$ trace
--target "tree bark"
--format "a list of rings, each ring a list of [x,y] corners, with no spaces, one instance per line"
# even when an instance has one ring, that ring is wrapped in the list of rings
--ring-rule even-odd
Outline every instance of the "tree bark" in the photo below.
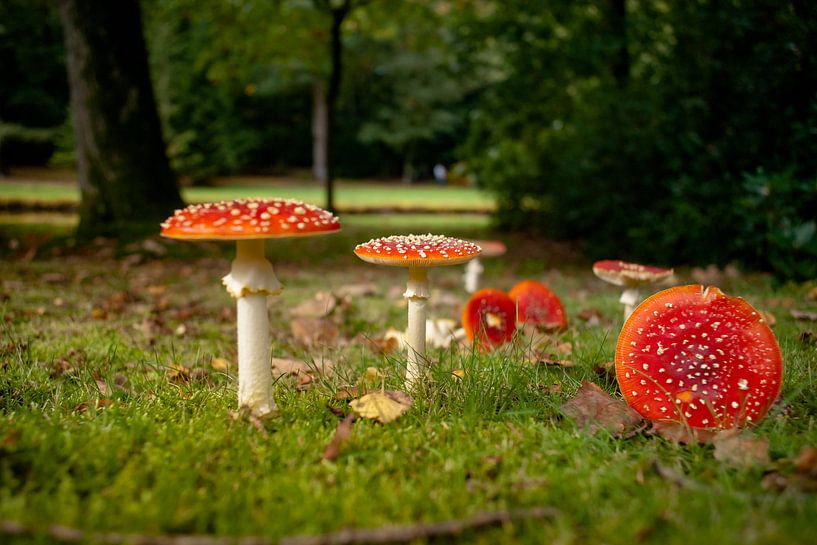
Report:
[[[328,144],[327,140],[328,128],[328,112],[326,88],[324,82],[317,78],[313,83],[312,126],[312,169],[314,179],[325,185],[328,180]]]
[[[342,58],[343,53],[342,30],[343,23],[351,8],[351,0],[346,0],[338,7],[332,7],[330,11],[332,18],[330,50],[331,62],[331,69],[327,94],[327,126],[328,130],[326,135],[327,149],[326,208],[334,212],[334,161],[332,155],[332,145],[335,133],[335,108],[341,85],[343,69]]]
[[[167,158],[148,70],[146,47],[142,33],[140,8],[137,0],[60,0],[60,14],[63,27],[76,143],[76,157],[81,194],[79,238],[101,235],[122,237],[138,233],[150,225],[155,227],[183,203]]]

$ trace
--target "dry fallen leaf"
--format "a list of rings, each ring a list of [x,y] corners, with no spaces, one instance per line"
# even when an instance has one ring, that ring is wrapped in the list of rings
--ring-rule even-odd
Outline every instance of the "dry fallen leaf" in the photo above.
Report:
[[[817,335],[810,331],[803,331],[798,337],[798,341],[804,344],[809,345],[813,345],[817,344]]]
[[[652,423],[652,427],[649,433],[655,435],[659,436],[673,443],[686,445],[691,444],[702,443],[706,444],[711,443],[717,433],[707,429],[693,428],[677,422],[661,422],[657,421]]]
[[[578,427],[587,429],[589,433],[593,434],[602,429],[621,435],[636,429],[642,423],[642,417],[625,402],[612,397],[595,384],[585,381],[572,399],[568,400],[562,407],[563,413],[567,416],[573,418]]]
[[[446,349],[453,343],[458,341],[456,334],[457,328],[457,324],[454,320],[448,319],[426,319],[426,340],[428,348],[441,348]]]
[[[285,375],[291,376],[295,377],[300,385],[304,385],[312,383],[319,376],[329,376],[333,373],[334,367],[334,362],[326,359],[310,364],[302,361],[286,358],[271,358],[272,374],[275,379]]]
[[[332,313],[336,306],[337,302],[333,294],[322,291],[318,291],[313,298],[302,303],[291,311],[292,317],[305,318],[323,318]]]
[[[290,324],[291,332],[294,338],[300,343],[306,346],[310,346],[320,344],[329,344],[336,340],[339,335],[339,330],[332,322],[324,318],[294,318]]]
[[[402,350],[404,341],[403,340],[403,333],[393,328],[389,328],[382,337],[366,338],[370,347],[373,352],[383,355],[387,355],[398,350]]]
[[[352,427],[356,417],[355,413],[349,413],[338,425],[331,441],[326,446],[321,459],[331,461],[337,458],[341,451],[348,441],[351,435]]]
[[[359,284],[351,284],[342,286],[335,291],[336,295],[340,298],[347,299],[354,299],[362,297],[374,295],[377,291],[375,285],[371,283],[361,283]]]
[[[230,367],[231,365],[230,361],[224,358],[214,357],[211,361],[211,366],[214,370],[218,371],[222,371],[226,372]]]
[[[168,378],[173,382],[180,383],[185,382],[189,382],[190,378],[190,368],[178,363],[174,363],[169,366],[168,371]]]
[[[714,457],[719,461],[735,466],[741,466],[764,465],[770,463],[768,440],[751,436],[737,429],[730,429],[717,433],[712,441],[714,446]]]
[[[372,419],[385,424],[390,422],[396,419],[406,412],[412,405],[412,400],[406,393],[399,391],[381,391],[367,394],[358,399],[351,401],[350,408],[363,418]]]
[[[817,321],[817,312],[813,311],[800,310],[796,309],[791,309],[790,312],[791,316],[798,320]]]

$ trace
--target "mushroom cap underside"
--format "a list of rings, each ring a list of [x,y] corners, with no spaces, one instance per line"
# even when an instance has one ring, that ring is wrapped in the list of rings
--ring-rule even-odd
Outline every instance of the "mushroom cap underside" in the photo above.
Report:
[[[462,322],[467,338],[472,342],[476,341],[479,346],[484,349],[499,346],[511,340],[516,327],[516,306],[514,302],[505,292],[495,289],[485,288],[474,293],[466,304],[462,316]]]
[[[609,283],[621,286],[631,287],[658,282],[671,277],[675,273],[673,269],[662,268],[653,266],[630,263],[618,260],[603,260],[594,263],[593,268],[594,274],[601,279]]]
[[[698,428],[728,428],[760,421],[778,397],[783,379],[783,361],[775,336],[759,312],[743,299],[726,295],[715,287],[704,288],[700,285],[687,285],[664,290],[648,298],[638,306],[623,327],[616,346],[616,373],[618,382],[626,401],[646,419],[676,421]]]
[[[161,235],[169,238],[199,240],[238,240],[313,236],[340,231],[340,223],[338,218],[329,212],[311,204],[292,199],[270,198],[249,198],[213,203],[195,204],[177,211],[162,224]]]

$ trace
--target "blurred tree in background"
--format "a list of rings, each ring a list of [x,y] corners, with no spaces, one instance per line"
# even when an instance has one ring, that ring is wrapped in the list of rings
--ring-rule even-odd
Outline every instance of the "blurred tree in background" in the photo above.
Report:
[[[500,196],[499,221],[508,228],[536,226],[555,236],[582,240],[588,255],[630,258],[669,264],[741,261],[754,266],[769,267],[782,276],[809,277],[817,276],[817,185],[815,181],[817,92],[814,69],[817,22],[813,5],[768,0],[672,2],[646,0],[627,2],[623,16],[616,1],[569,2],[558,6],[511,0],[496,4],[495,12],[475,25],[477,40],[498,39],[509,76],[489,90],[475,112],[462,153],[481,181]],[[627,56],[622,55],[621,39],[626,38]]]
[[[699,0],[691,3],[662,0],[386,0],[370,2],[363,0],[142,0],[151,68],[171,165],[191,183],[205,183],[219,174],[311,169],[314,179],[325,182],[335,172],[343,177],[400,176],[406,181],[427,177],[434,163],[462,163],[475,181],[498,195],[498,223],[507,228],[538,229],[554,237],[581,241],[589,257],[624,257],[665,264],[739,262],[797,279],[817,274],[817,7],[805,0]],[[55,145],[64,152],[71,143],[65,130],[54,131],[67,112],[64,82],[45,81],[61,61],[60,47],[54,45],[54,13],[48,2],[8,0],[1,8],[0,59],[19,74],[0,93],[0,135],[32,128],[47,153]],[[33,156],[35,147],[6,135],[4,158]],[[52,106],[29,116],[14,97],[36,97],[40,92]],[[339,54],[343,76],[333,81],[333,50]],[[333,26],[341,38],[342,50],[333,49]]]

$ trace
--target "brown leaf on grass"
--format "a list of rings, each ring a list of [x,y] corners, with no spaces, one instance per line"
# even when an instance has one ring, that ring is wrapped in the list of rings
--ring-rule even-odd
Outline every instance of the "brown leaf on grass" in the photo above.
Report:
[[[789,462],[793,467],[795,473],[789,473],[781,471],[775,471],[768,474],[762,480],[762,487],[766,490],[782,491],[788,488],[793,487],[809,492],[817,492],[817,448],[813,447],[804,447],[797,456]]]
[[[308,347],[319,344],[329,344],[336,340],[339,335],[339,330],[330,320],[323,318],[296,318],[291,321],[290,326],[291,332],[296,341]]]
[[[707,444],[712,442],[716,434],[714,431],[687,426],[681,423],[656,421],[652,423],[652,427],[649,433],[663,438],[675,444],[680,444],[684,445],[701,443]]]
[[[601,324],[602,314],[600,309],[595,307],[586,308],[579,312],[577,316],[580,320],[584,321],[588,327],[592,327],[597,326]]]
[[[324,318],[330,315],[336,307],[337,303],[335,296],[328,292],[318,291],[312,299],[307,300],[299,305],[290,312],[291,316],[298,318]]]
[[[406,412],[412,406],[413,402],[411,398],[405,393],[400,391],[380,391],[367,394],[358,399],[353,400],[350,404],[350,408],[363,418],[372,419],[385,424],[390,422],[396,419]]]
[[[805,298],[808,300],[813,301],[817,301],[817,286],[813,287],[806,293]]]
[[[324,460],[331,461],[337,458],[351,436],[352,426],[356,418],[356,413],[349,413],[338,425],[332,439],[326,446],[322,458]]]
[[[277,379],[285,375],[295,377],[299,384],[303,386],[312,383],[318,376],[331,376],[335,365],[333,361],[326,359],[310,364],[302,361],[286,358],[272,358],[271,362],[272,366],[272,376]]]
[[[791,309],[790,313],[792,317],[798,320],[817,321],[817,312],[813,311],[809,311],[796,309]]]
[[[714,447],[714,458],[729,465],[738,466],[767,465],[770,461],[768,440],[752,436],[738,429],[729,429],[717,433],[712,441]]]
[[[109,399],[98,399],[92,400],[84,401],[78,404],[73,408],[73,412],[80,413],[86,412],[88,409],[95,408],[100,409],[109,407],[113,405],[113,400]]]
[[[106,320],[108,317],[108,313],[105,309],[94,307],[91,311],[91,318],[94,320]]]
[[[812,346],[817,345],[817,336],[813,332],[809,331],[803,331],[798,337],[798,341],[801,343]]]
[[[218,357],[214,357],[211,361],[211,366],[214,370],[219,371],[226,372],[231,367],[231,363],[228,359]]]
[[[364,337],[368,345],[373,352],[382,355],[387,355],[402,349],[403,341],[403,333],[393,328],[389,328],[382,337]]]
[[[167,376],[170,381],[176,383],[186,383],[190,381],[191,375],[191,370],[187,367],[182,364],[174,362],[168,368]]]
[[[358,284],[350,284],[342,286],[335,291],[337,297],[344,299],[354,299],[374,295],[377,291],[376,286],[371,283],[360,283]]]
[[[625,434],[637,428],[642,423],[642,417],[625,402],[612,397],[595,384],[585,381],[575,395],[562,406],[562,410],[565,415],[573,419],[578,427],[586,429],[589,433],[594,434],[602,428],[619,435]]]
[[[357,387],[346,387],[340,389],[335,393],[334,398],[340,401],[344,401],[352,399],[359,395],[359,391]]]
[[[532,351],[529,356],[529,362],[538,365],[569,368],[577,366],[573,360],[565,359],[556,359],[537,351]]]

